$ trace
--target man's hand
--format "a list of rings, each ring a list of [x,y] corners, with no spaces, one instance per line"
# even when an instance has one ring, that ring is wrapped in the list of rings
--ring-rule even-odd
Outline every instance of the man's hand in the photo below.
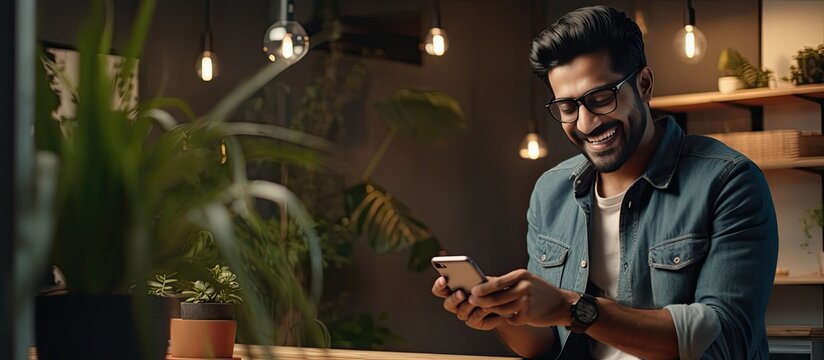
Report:
[[[509,325],[530,325],[534,327],[561,326],[568,326],[571,322],[570,305],[576,301],[579,295],[570,291],[559,289],[524,269],[519,269],[498,277],[488,277],[488,281],[472,288],[468,303],[488,312],[499,314],[504,316],[513,315],[505,319]]]
[[[446,285],[446,279],[440,276],[433,285],[432,290],[433,295],[444,299],[443,304],[444,309],[454,314],[469,327],[480,330],[491,330],[502,324],[504,319],[497,315],[480,307],[473,305],[466,301],[466,295],[463,291],[459,290],[451,292]]]

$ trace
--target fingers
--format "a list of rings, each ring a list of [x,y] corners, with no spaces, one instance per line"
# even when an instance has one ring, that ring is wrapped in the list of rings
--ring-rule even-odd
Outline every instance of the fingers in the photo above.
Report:
[[[457,290],[450,295],[444,300],[443,305],[444,309],[452,313],[457,313],[459,305],[467,298],[462,290]]]
[[[441,275],[434,283],[431,291],[433,295],[442,298],[446,298],[450,296],[450,292],[446,284],[446,279]]]
[[[522,313],[526,312],[528,309],[527,302],[527,298],[521,297],[514,301],[504,304],[497,306],[486,308],[484,310],[494,313],[498,314],[505,317],[511,318],[513,314]]]
[[[526,294],[530,283],[527,281],[520,281],[509,288],[483,296],[472,295],[468,299],[471,304],[485,308],[489,308],[506,304],[512,302]]]
[[[521,280],[526,279],[532,275],[526,269],[518,269],[499,277],[491,277],[488,281],[473,287],[471,291],[472,295],[479,296],[484,296],[502,290],[511,286]]]
[[[471,314],[467,320],[466,323],[469,327],[481,330],[490,330],[495,328],[504,323],[504,319],[481,308],[476,308]]]
[[[470,316],[474,312],[472,311],[480,308],[474,305],[473,305],[466,301],[464,301],[458,305],[457,309],[456,314],[459,319],[463,321],[467,321]]]
[[[526,325],[528,322],[528,320],[524,313],[516,313],[509,317],[504,319],[509,325],[518,326]]]

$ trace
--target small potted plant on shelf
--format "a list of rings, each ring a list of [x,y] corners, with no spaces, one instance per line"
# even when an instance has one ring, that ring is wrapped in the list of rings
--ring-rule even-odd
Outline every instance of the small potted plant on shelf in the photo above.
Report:
[[[824,224],[824,207],[815,208],[809,209],[805,212],[805,216],[801,220],[803,226],[802,231],[803,229],[804,238],[799,246],[809,254],[812,254],[810,241],[812,240],[812,229],[816,227],[821,228]],[[824,250],[823,248],[819,255],[819,273],[824,275]]]
[[[797,63],[790,67],[791,73],[791,77],[783,79],[798,85],[820,83],[824,83],[824,44],[820,44],[817,48],[805,47],[797,52],[793,58]]]
[[[235,318],[235,305],[243,302],[237,277],[227,266],[216,265],[208,269],[212,279],[191,281],[187,287],[180,289],[178,280],[172,277],[177,274],[157,275],[155,279],[148,282],[150,294],[165,297],[185,297],[184,301],[180,303],[181,318],[171,318],[170,354],[166,359],[232,358],[237,326]]]
[[[769,70],[762,70],[752,65],[737,51],[731,48],[726,48],[719,57],[718,69],[725,74],[718,79],[718,84],[719,92],[723,93],[727,93],[744,88],[756,88],[769,86],[770,76],[772,72]]]

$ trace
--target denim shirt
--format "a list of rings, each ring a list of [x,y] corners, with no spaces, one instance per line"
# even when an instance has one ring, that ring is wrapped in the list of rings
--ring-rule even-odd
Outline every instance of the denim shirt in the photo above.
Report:
[[[663,135],[645,173],[630,186],[623,200],[619,219],[620,265],[615,302],[638,309],[666,309],[671,313],[677,334],[680,357],[684,359],[767,359],[768,348],[764,318],[773,283],[778,247],[777,223],[769,188],[762,172],[752,161],[714,139],[692,135],[686,136],[670,116],[655,121],[663,130]],[[588,233],[592,212],[596,171],[582,154],[560,164],[542,175],[535,185],[527,215],[529,225],[527,239],[530,272],[561,288],[579,292],[586,292],[589,277]],[[587,335],[572,334],[563,327],[556,327],[556,353],[565,358],[580,358],[589,353]]]

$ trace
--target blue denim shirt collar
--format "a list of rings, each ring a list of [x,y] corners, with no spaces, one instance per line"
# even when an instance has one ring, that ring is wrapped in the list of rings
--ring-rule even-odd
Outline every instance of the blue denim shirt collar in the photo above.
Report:
[[[684,138],[684,132],[675,122],[674,118],[667,116],[654,121],[662,128],[663,134],[645,173],[640,176],[657,189],[667,189],[676,169]],[[569,179],[574,181],[573,189],[576,195],[584,194],[591,186],[594,179],[595,171],[593,165],[588,159],[584,158],[580,165],[571,173]]]

